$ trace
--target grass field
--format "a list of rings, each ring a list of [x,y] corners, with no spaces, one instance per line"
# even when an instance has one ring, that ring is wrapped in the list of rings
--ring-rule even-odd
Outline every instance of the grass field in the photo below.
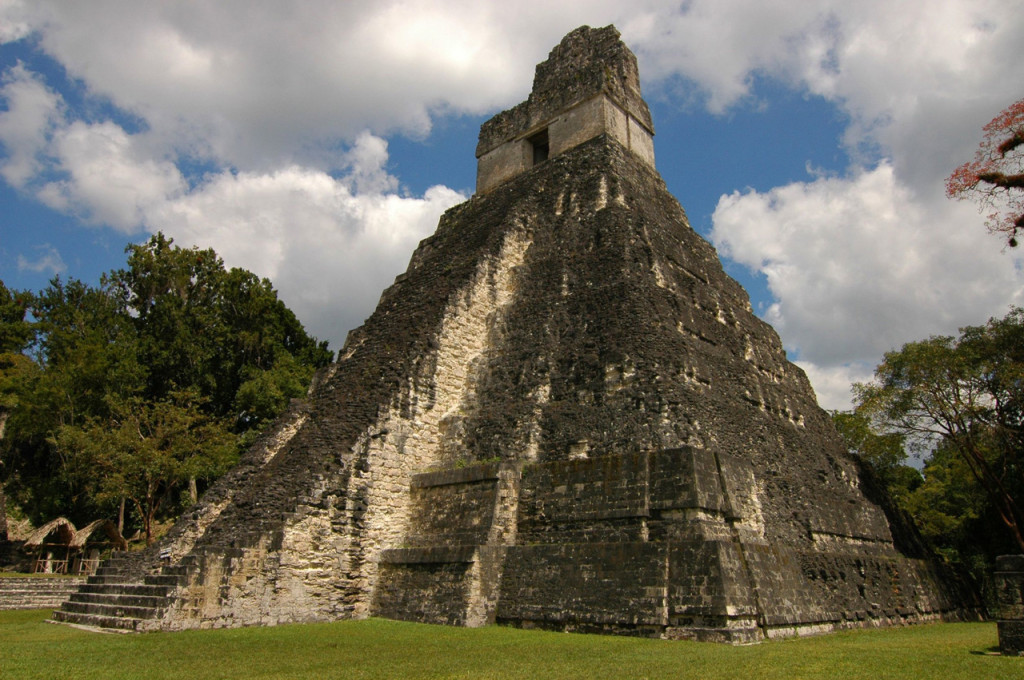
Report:
[[[342,678],[646,678],[755,679],[835,678],[844,680],[896,678],[1024,680],[1024,659],[993,656],[997,641],[995,624],[940,624],[894,629],[855,631],[741,647],[712,644],[516,630],[502,627],[472,629],[432,626],[375,619],[324,624],[135,635],[98,634],[45,623],[49,611],[0,611],[0,679],[11,680],[34,678],[115,679]]]

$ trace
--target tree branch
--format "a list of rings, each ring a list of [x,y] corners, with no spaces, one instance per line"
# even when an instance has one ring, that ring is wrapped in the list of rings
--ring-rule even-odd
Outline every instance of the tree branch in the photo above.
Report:
[[[987,172],[978,174],[978,179],[994,186],[1001,188],[1009,189],[1013,188],[1018,189],[1024,189],[1024,174],[1019,174],[1007,175],[1001,172]]]
[[[997,148],[1001,156],[1005,157],[1008,152],[1024,144],[1024,133],[1015,132],[1013,136],[1001,143]]]

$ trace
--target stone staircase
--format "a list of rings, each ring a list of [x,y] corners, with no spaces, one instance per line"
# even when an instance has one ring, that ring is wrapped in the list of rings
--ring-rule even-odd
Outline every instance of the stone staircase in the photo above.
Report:
[[[159,573],[146,575],[140,583],[137,577],[130,575],[123,564],[124,558],[113,557],[102,564],[94,575],[89,577],[86,583],[54,612],[53,621],[61,623],[126,632],[139,632],[158,629],[162,615],[173,599],[173,595],[179,587],[185,585],[194,566],[190,558],[185,558],[182,564],[162,567]]]
[[[64,602],[82,585],[86,583],[86,577],[76,578],[71,577],[53,578],[27,577],[8,577],[0,578],[0,610],[57,608]]]

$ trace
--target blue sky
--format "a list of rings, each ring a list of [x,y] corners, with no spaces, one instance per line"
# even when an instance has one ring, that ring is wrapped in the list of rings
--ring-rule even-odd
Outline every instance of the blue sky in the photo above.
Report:
[[[692,0],[686,3],[597,1],[500,3],[451,0],[388,2],[183,2],[0,0],[0,277],[9,287],[39,290],[56,274],[96,283],[101,273],[124,265],[124,247],[160,229],[180,244],[214,248],[228,263],[268,277],[311,332],[339,349],[347,332],[371,312],[381,291],[406,265],[416,242],[432,232],[442,211],[473,193],[478,125],[528,96],[534,67],[567,32],[580,25],[616,25],[639,58],[643,89],[654,118],[656,165],[696,229],[717,247],[727,270],[749,290],[755,311],[777,328],[791,356],[807,371],[824,407],[845,407],[851,381],[867,379],[882,353],[902,343],[982,321],[1024,301],[1021,255],[986,233],[977,207],[944,198],[942,180],[974,151],[984,123],[1023,94],[1018,72],[1024,38],[1024,3],[1014,0],[902,2]]]

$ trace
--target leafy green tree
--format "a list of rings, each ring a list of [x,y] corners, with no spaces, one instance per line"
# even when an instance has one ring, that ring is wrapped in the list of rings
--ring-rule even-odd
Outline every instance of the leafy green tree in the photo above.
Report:
[[[12,413],[9,423],[10,441],[3,442],[17,474],[9,487],[19,504],[35,522],[47,521],[57,515],[68,515],[75,521],[91,520],[98,514],[105,514],[105,508],[99,507],[80,478],[70,473],[75,465],[66,452],[56,448],[54,436],[60,428],[79,427],[91,421],[110,417],[109,404],[112,396],[139,394],[145,385],[145,370],[138,360],[134,328],[107,292],[74,280],[65,282],[55,278],[49,286],[31,299],[30,310],[34,320],[33,369],[22,376],[19,388],[19,406]]]
[[[127,267],[104,276],[103,281],[120,308],[134,323],[138,338],[138,356],[148,371],[147,394],[153,398],[163,398],[178,389],[195,388],[203,394],[213,393],[216,379],[211,370],[224,329],[218,314],[223,263],[212,250],[184,249],[173,246],[173,241],[158,233],[143,245],[129,245]]]
[[[2,444],[8,419],[11,413],[18,406],[18,387],[23,381],[23,376],[30,370],[31,362],[21,353],[28,345],[33,335],[31,327],[25,319],[29,298],[25,294],[8,290],[4,283],[0,281],[0,444]],[[0,456],[0,542],[7,541],[8,535],[6,508],[6,498],[4,492],[5,470]]]
[[[159,511],[175,503],[175,493],[192,479],[213,479],[224,473],[237,459],[237,438],[229,432],[223,421],[204,414],[194,392],[175,392],[167,400],[147,401],[135,398],[113,404],[109,419],[90,419],[81,426],[62,426],[55,435],[55,445],[75,462],[71,474],[94,483],[93,493],[99,503],[129,499],[141,518],[147,543],[152,542],[154,522]]]
[[[1020,503],[1024,482],[1024,471],[1021,466],[1024,447],[1024,310],[1015,308],[1003,319],[991,319],[986,325],[962,328],[959,338],[944,336],[906,344],[899,351],[887,353],[870,383],[855,386],[858,404],[857,411],[871,418],[882,432],[901,434],[911,448],[923,451],[942,450],[954,451],[985,494],[988,502],[1008,532],[1016,550],[1024,551],[1024,516]]]
[[[305,388],[296,391],[294,384],[308,384],[313,372],[333,360],[327,344],[308,336],[297,318],[278,297],[270,282],[242,269],[225,270],[222,260],[212,250],[184,249],[173,245],[173,241],[158,233],[145,244],[128,246],[128,268],[110,273],[104,280],[133,319],[138,330],[141,360],[149,369],[148,395],[160,399],[178,389],[196,389],[206,400],[208,410],[218,416],[232,417],[239,433],[258,427],[266,421],[268,412],[239,411],[238,393],[243,383],[266,371],[275,370],[277,384],[287,396],[274,402],[277,413],[290,399],[301,395]]]
[[[984,491],[975,481],[964,459],[951,447],[940,444],[926,462],[922,472],[923,481],[913,492],[905,497],[904,504],[909,513],[913,516],[921,532],[935,546],[954,561],[958,561],[959,554],[970,551],[971,534],[978,521],[985,516],[986,497]]]
[[[308,336],[293,313],[280,301],[270,282],[241,269],[227,270],[212,250],[182,249],[159,233],[143,244],[128,246],[127,267],[102,276],[100,287],[56,279],[26,303],[32,323],[17,359],[24,368],[18,378],[16,407],[8,408],[7,435],[0,443],[11,474],[7,490],[33,520],[42,521],[61,513],[79,522],[133,507],[147,538],[151,538],[154,521],[177,512],[186,485],[193,501],[200,487],[223,473],[259,429],[305,392],[314,371],[334,358],[325,343]]]

